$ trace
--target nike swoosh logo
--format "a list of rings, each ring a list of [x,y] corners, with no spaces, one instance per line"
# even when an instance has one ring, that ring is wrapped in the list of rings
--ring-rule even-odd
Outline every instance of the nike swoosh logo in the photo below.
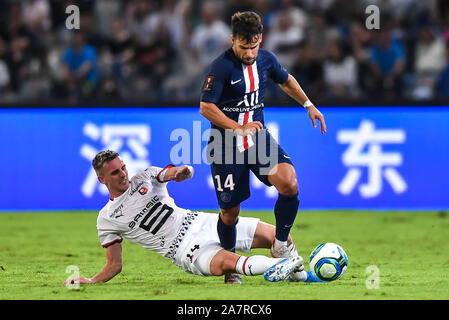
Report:
[[[231,80],[231,85],[233,85],[241,81],[243,79],[240,79],[236,81]]]
[[[283,155],[285,158],[290,159],[290,157],[285,155]]]

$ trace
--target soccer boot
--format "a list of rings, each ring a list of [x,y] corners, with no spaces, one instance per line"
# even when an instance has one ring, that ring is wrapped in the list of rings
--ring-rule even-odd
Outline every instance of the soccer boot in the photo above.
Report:
[[[264,276],[265,280],[272,282],[276,282],[281,281],[287,278],[292,272],[299,271],[303,270],[304,266],[303,265],[304,262],[302,257],[298,256],[296,257],[286,258],[282,260],[268,269],[264,272]]]
[[[242,279],[240,275],[236,273],[228,273],[230,274],[225,274],[225,281],[224,279],[225,284],[242,284]]]
[[[292,272],[286,279],[287,282],[310,282],[308,283],[315,282],[326,282],[322,280],[321,280],[314,275],[311,271],[303,272],[305,271],[302,271],[298,272]]]

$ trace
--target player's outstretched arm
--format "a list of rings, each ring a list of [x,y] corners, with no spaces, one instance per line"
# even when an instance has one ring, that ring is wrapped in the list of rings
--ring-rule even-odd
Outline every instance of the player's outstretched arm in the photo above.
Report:
[[[302,89],[299,84],[293,76],[289,74],[287,81],[284,83],[279,85],[281,89],[297,102],[302,105],[307,109],[309,118],[311,119],[314,128],[316,128],[316,120],[320,121],[321,129],[322,134],[326,132],[326,125],[324,120],[324,116],[322,114],[309,100],[307,96]],[[307,102],[307,105],[304,104]]]
[[[177,182],[181,182],[187,179],[189,179],[193,177],[193,173],[194,173],[193,167],[186,165],[184,165],[180,167],[172,167],[168,168],[166,172],[164,177],[164,181],[169,181],[173,180]]]
[[[260,131],[264,127],[260,121],[255,121],[242,125],[239,124],[235,121],[226,116],[214,103],[201,101],[200,104],[200,114],[202,115],[214,124],[224,129],[230,129],[235,133],[242,136],[249,135],[253,135]]]
[[[122,266],[122,247],[120,243],[116,243],[106,248],[105,249],[106,260],[107,258],[106,264],[103,268],[98,274],[91,278],[78,277],[69,279],[64,282],[64,284],[76,283],[85,284],[90,284],[98,282],[107,282],[121,272]]]

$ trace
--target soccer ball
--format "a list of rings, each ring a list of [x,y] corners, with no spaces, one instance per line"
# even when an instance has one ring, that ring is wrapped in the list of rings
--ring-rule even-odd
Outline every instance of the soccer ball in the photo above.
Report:
[[[322,243],[315,248],[312,252],[310,256],[309,263],[310,268],[313,274],[320,279],[324,281],[331,281],[335,280],[339,278],[343,275],[347,268],[348,262],[348,257],[342,247],[334,243]]]

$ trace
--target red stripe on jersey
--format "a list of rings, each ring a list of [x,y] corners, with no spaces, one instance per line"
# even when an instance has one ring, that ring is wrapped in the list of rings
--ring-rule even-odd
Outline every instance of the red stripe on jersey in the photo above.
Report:
[[[253,92],[255,87],[255,83],[254,78],[252,67],[250,64],[247,69],[248,69],[248,73],[250,81],[250,92]]]
[[[248,136],[244,136],[243,141],[243,145],[245,150],[249,149],[248,140]],[[244,115],[243,125],[247,124],[248,122],[249,116],[249,112],[246,112]]]

